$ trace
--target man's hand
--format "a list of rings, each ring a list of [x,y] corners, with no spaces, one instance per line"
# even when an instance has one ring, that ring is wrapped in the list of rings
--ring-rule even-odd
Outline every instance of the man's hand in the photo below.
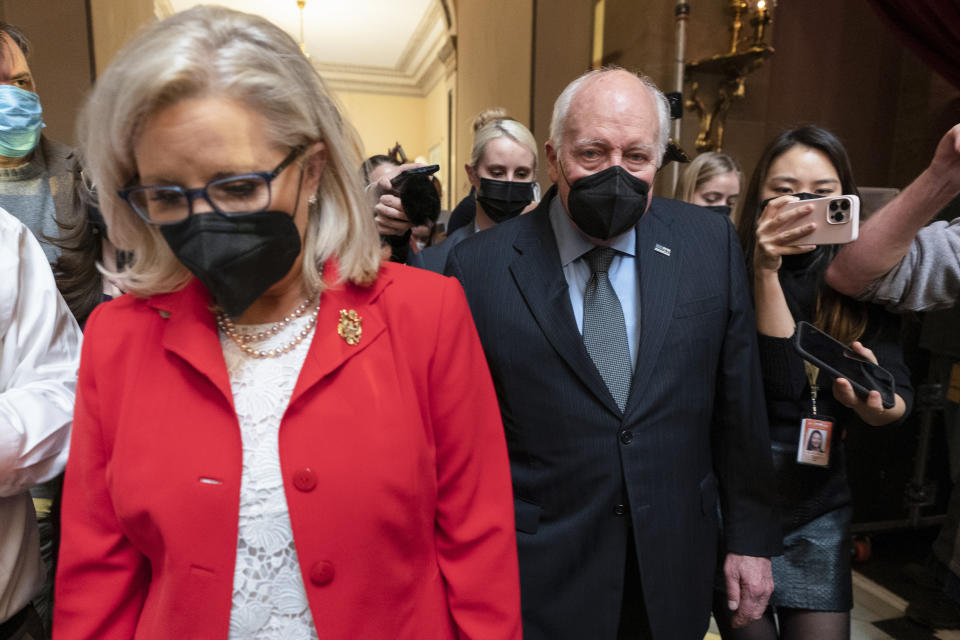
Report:
[[[762,617],[774,588],[770,558],[745,556],[729,552],[726,557],[724,568],[729,609],[735,612],[731,623],[734,628],[743,627]]]
[[[929,170],[946,183],[951,185],[951,191],[954,192],[960,188],[960,124],[957,124],[948,131],[939,142],[930,165]]]
[[[826,271],[826,282],[838,292],[852,296],[858,295],[872,282],[888,273],[907,253],[918,231],[943,209],[960,191],[960,123],[951,128],[939,142],[929,166],[894,199],[874,214],[861,226],[859,239],[841,249]]]

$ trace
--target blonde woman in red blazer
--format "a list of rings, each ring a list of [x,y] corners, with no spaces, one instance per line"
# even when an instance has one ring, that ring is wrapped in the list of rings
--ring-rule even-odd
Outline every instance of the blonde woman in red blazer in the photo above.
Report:
[[[293,40],[264,19],[204,6],[154,24],[136,38],[98,81],[80,119],[84,156],[115,243],[136,253],[131,267],[115,276],[130,294],[98,308],[88,320],[63,502],[63,532],[57,580],[54,637],[66,640],[280,638],[520,639],[520,605],[511,490],[504,437],[489,372],[459,283],[424,271],[379,263],[378,238],[359,180],[356,138]]]

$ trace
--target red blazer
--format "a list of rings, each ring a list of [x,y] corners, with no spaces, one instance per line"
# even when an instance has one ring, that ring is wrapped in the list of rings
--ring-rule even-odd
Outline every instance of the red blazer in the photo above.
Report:
[[[289,513],[310,608],[321,637],[351,639],[521,638],[519,588],[511,488],[505,441],[497,403],[483,353],[459,283],[428,272],[387,264],[373,286],[338,285],[322,293],[316,332],[279,431],[279,449]],[[63,498],[62,539],[56,584],[54,636],[59,639],[223,639],[228,637],[238,524],[241,442],[230,386],[207,291],[195,280],[182,291],[142,300],[126,296],[96,309],[87,325],[80,370],[75,418]],[[355,310],[363,321],[359,345],[349,346],[337,331],[340,309]],[[331,261],[325,271],[331,283],[337,268]]]

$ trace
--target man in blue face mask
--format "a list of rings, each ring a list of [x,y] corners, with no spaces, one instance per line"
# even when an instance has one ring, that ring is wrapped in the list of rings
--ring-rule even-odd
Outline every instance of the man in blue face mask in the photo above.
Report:
[[[19,28],[0,21],[0,206],[15,216],[29,228],[40,242],[48,261],[53,263],[60,251],[49,241],[60,236],[60,230],[56,222],[57,213],[65,223],[76,209],[76,157],[73,149],[42,136],[43,114],[34,79],[27,61],[30,48],[28,40]]]
[[[463,283],[497,390],[510,454],[520,566],[525,638],[532,640],[702,638],[708,626],[718,549],[723,549],[728,598],[740,626],[761,616],[773,587],[768,557],[779,553],[782,536],[773,505],[773,473],[754,322],[743,256],[730,220],[684,203],[649,196],[666,145],[669,107],[652,82],[617,68],[588,73],[567,86],[555,104],[546,154],[554,184],[534,211],[463,241],[452,252],[445,271]]]

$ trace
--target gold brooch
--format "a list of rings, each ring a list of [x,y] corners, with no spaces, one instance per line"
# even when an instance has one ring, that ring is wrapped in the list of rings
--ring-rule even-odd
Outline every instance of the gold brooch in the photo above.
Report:
[[[348,345],[353,346],[359,344],[362,332],[362,320],[355,310],[349,310],[341,309],[339,313],[338,334]]]

